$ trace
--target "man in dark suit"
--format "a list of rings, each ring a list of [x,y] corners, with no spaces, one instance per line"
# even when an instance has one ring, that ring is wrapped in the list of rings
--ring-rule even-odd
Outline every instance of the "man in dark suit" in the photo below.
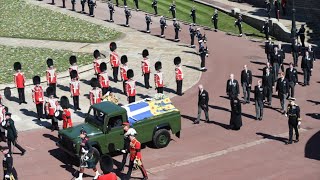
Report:
[[[274,74],[274,70],[270,63],[268,62],[267,62],[265,67],[263,69],[263,76],[267,75],[266,74],[267,69],[269,69],[269,72],[272,76]]]
[[[265,42],[265,52],[267,56],[268,61],[269,63],[271,59],[271,55],[273,54],[273,47],[274,45],[272,41],[271,42],[271,38],[269,38],[268,41]]]
[[[278,47],[275,47],[274,50],[274,52],[271,58],[271,63],[274,69],[274,79],[277,80],[278,78],[279,70],[281,62],[281,57],[282,57],[280,53],[278,51]]]
[[[230,100],[232,100],[238,97],[239,91],[239,86],[238,81],[234,79],[234,74],[232,74],[231,73],[230,78],[227,82],[226,88],[226,92]]]
[[[244,68],[241,73],[241,83],[243,90],[244,100],[244,104],[249,103],[250,103],[250,93],[252,81],[252,73],[249,69],[248,71],[247,65],[244,65]]]
[[[280,59],[279,66],[281,67],[281,71],[284,72],[284,68],[283,64],[285,60],[285,53],[283,49],[282,50],[282,46],[280,42],[278,45],[278,51],[280,55]]]
[[[262,85],[261,80],[259,80],[258,83],[259,84],[255,86],[254,93],[255,104],[256,114],[256,120],[262,120],[263,116],[263,110],[264,106],[263,102],[265,97],[264,96],[264,89]]]
[[[272,73],[270,72],[269,68],[266,69],[266,73],[267,74],[263,75],[262,81],[262,85],[264,90],[264,95],[267,99],[267,105],[271,106],[272,99],[272,95],[274,86],[274,77]]]
[[[277,81],[276,90],[278,93],[278,98],[279,96],[281,106],[282,114],[285,114],[286,113],[285,109],[286,103],[285,105],[287,96],[289,89],[289,85],[288,81],[285,77],[283,72],[282,72],[279,79]]]
[[[304,86],[309,85],[310,82],[310,78],[311,72],[313,68],[313,61],[312,59],[309,55],[309,51],[306,51],[305,54],[305,56],[303,56],[301,64],[301,67],[303,71],[304,77]]]
[[[297,70],[293,67],[293,63],[290,63],[289,66],[290,67],[286,69],[286,73],[285,78],[288,80],[289,84],[288,98],[290,97],[294,97],[294,91],[295,93],[294,89],[296,84],[298,84],[298,75]]]
[[[207,91],[203,89],[203,87],[204,86],[200,85],[197,87],[199,88],[198,99],[198,113],[197,120],[194,121],[194,124],[199,124],[201,115],[201,111],[203,110],[205,114],[206,120],[206,122],[209,122],[208,107],[209,96]]]
[[[12,153],[11,145],[13,144],[16,147],[21,151],[21,155],[24,155],[26,151],[24,148],[23,148],[18,144],[17,143],[17,132],[15,127],[14,122],[11,118],[11,113],[7,112],[6,113],[5,115],[6,121],[5,127],[7,131],[7,141],[9,149],[9,152]]]
[[[297,39],[294,39],[294,41],[291,46],[293,59],[294,67],[297,67],[298,65],[298,60],[299,54],[301,47],[301,45],[299,44]]]

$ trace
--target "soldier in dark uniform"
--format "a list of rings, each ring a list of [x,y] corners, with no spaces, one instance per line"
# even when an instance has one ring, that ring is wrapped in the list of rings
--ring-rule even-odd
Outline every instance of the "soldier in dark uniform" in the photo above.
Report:
[[[274,50],[274,52],[271,57],[271,63],[274,69],[274,79],[277,80],[278,78],[279,70],[281,62],[281,55],[278,51],[278,47],[275,47]]]
[[[205,90],[204,89],[202,85],[199,85],[198,88],[199,88],[198,99],[198,114],[197,118],[194,122],[194,124],[199,124],[201,115],[201,111],[203,110],[205,114],[206,121],[207,123],[209,122],[208,107],[209,96],[207,91]]]
[[[156,16],[158,14],[157,7],[157,2],[158,4],[157,0],[153,0],[152,4],[151,5],[153,8]]]
[[[18,148],[21,152],[21,156],[23,156],[25,153],[27,151],[18,144],[17,143],[18,134],[14,124],[14,122],[11,118],[11,113],[7,112],[6,111],[5,118],[5,124],[4,128],[7,130],[7,143],[9,148],[9,152],[12,153],[12,149],[11,146],[13,145]]]
[[[205,60],[207,56],[208,58],[208,51],[207,47],[201,46],[199,50],[199,52],[201,60],[201,66],[200,70],[203,71],[207,71],[207,68],[205,66]]]
[[[182,90],[183,76],[183,72],[181,66],[180,67],[181,62],[181,58],[179,57],[175,57],[174,60],[174,65],[176,66],[175,69],[176,80],[177,86],[177,94],[181,96],[182,94]]]
[[[267,19],[264,24],[262,28],[262,30],[265,35],[266,40],[270,39],[269,38],[270,29],[269,26],[269,19]]]
[[[301,45],[299,44],[297,39],[294,39],[294,41],[291,46],[292,51],[293,61],[294,67],[298,67],[298,60],[299,54],[301,47]]]
[[[100,175],[97,180],[117,180],[117,175],[111,171],[113,171],[113,159],[108,155],[104,155],[100,158],[99,163],[100,161],[100,169],[102,170],[103,174],[104,175]]]
[[[272,100],[272,95],[274,87],[274,81],[275,83],[274,77],[272,71],[272,67],[268,68],[266,68],[266,72],[264,75],[263,73],[262,84],[264,91],[264,96],[265,96],[267,100],[266,103],[267,105],[271,106]]]
[[[193,29],[192,25],[189,26],[189,30],[191,41],[190,45],[191,43],[190,47],[192,48],[195,48],[194,42],[194,38],[196,34],[196,32],[194,28]]]
[[[115,12],[113,3],[111,2],[113,1],[109,1],[108,4],[110,16],[110,18],[109,22],[114,22],[113,17],[113,13]]]
[[[124,11],[125,12],[126,22],[125,26],[128,27],[129,27],[129,18],[131,18],[131,12],[126,5]]]
[[[218,29],[218,12],[216,8],[214,11],[214,13],[212,17],[212,21],[214,25],[215,31],[216,33]]]
[[[237,26],[239,30],[239,36],[242,37],[242,16],[240,13],[236,21],[235,22],[235,26]]]
[[[252,73],[249,69],[248,71],[247,65],[244,65],[244,68],[241,73],[241,83],[243,90],[244,100],[244,104],[249,103],[250,103],[250,94],[252,82]]]
[[[287,143],[285,144],[292,144],[293,128],[295,131],[296,139],[295,143],[299,142],[299,136],[298,125],[299,127],[301,123],[300,112],[300,107],[296,104],[295,103],[295,98],[291,98],[289,99],[290,103],[287,108],[287,112],[286,116],[288,116],[289,134],[289,138]]]
[[[297,70],[293,67],[293,63],[290,63],[289,66],[290,67],[286,69],[286,73],[285,78],[288,80],[289,84],[289,89],[288,93],[289,91],[288,97],[294,97],[294,94],[295,90],[294,89],[296,84],[298,84],[298,75]]]
[[[136,10],[139,11],[139,0],[134,0],[135,6],[136,6]]]
[[[10,152],[10,148],[8,147],[1,147],[1,152],[2,152],[4,156],[3,161],[3,180],[8,180],[17,179],[17,173],[14,167],[13,166],[13,158],[11,153]]]
[[[164,33],[164,29],[167,27],[166,20],[164,16],[161,16],[160,19],[160,23],[161,33],[161,37],[164,38],[165,37]]]
[[[271,57],[273,53],[274,47],[274,45],[272,41],[271,42],[271,38],[269,38],[268,41],[265,42],[265,52],[267,56],[268,62],[272,61],[271,60]]]
[[[240,130],[240,129],[242,125],[242,111],[241,104],[240,100],[236,97],[236,98],[231,100],[231,113],[229,129],[236,130]]]
[[[258,85],[255,86],[254,93],[255,104],[256,114],[256,120],[262,120],[263,116],[264,101],[265,97],[264,95],[265,95],[264,91],[265,91],[262,85],[262,83],[260,79],[258,82]]]
[[[302,24],[298,32],[299,38],[300,36],[300,41],[302,45],[302,47],[305,47],[305,42],[304,44],[305,38],[305,31],[304,24]]]
[[[279,43],[278,46],[278,51],[280,55],[280,61],[279,65],[281,69],[282,72],[284,72],[284,65],[283,65],[285,58],[285,53],[281,46],[281,43]]]
[[[276,90],[278,93],[278,97],[280,100],[281,107],[282,113],[283,114],[285,114],[286,99],[289,91],[289,85],[288,81],[285,77],[283,72],[282,72],[279,79],[277,81]]]
[[[96,1],[94,0],[88,0],[89,12],[89,16],[94,17],[94,9],[96,5]]]
[[[170,5],[169,10],[170,12],[171,10],[173,20],[175,17],[176,19],[176,6],[174,2]]]
[[[239,93],[239,86],[238,81],[234,79],[234,74],[230,74],[230,78],[227,82],[226,87],[226,92],[228,96],[231,101],[236,98],[238,97]]]
[[[82,8],[81,13],[84,14],[85,14],[85,8],[84,10],[85,6],[86,0],[81,0],[81,4]]]
[[[305,55],[302,59],[301,63],[301,67],[303,71],[304,78],[304,82],[303,86],[309,85],[310,81],[310,76],[311,72],[313,69],[313,61],[309,55],[309,51],[307,51],[306,50]]]
[[[149,33],[150,33],[150,24],[152,24],[152,21],[151,16],[146,13],[145,16],[146,23],[147,27],[146,32]]]
[[[176,42],[180,41],[179,38],[179,31],[181,31],[180,23],[175,19],[173,19],[173,23],[175,34],[175,40]]]
[[[193,6],[190,13],[190,17],[192,17],[193,25],[197,24],[196,23],[196,10],[194,6]]]
[[[271,5],[270,0],[265,0],[266,7],[266,11],[269,19],[270,17],[271,19],[270,11],[271,13]]]
[[[76,0],[71,0],[72,7],[72,11],[75,11],[75,8]]]
[[[281,5],[279,0],[275,0],[274,4],[275,8],[275,16],[278,21],[279,21],[280,15],[280,7]]]

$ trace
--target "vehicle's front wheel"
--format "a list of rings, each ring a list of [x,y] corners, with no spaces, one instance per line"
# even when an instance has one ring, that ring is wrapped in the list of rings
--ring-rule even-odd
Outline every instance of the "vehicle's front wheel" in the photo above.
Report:
[[[161,129],[157,131],[156,131],[153,137],[153,143],[156,148],[161,148],[166,147],[169,143],[171,139],[169,131],[166,129]]]

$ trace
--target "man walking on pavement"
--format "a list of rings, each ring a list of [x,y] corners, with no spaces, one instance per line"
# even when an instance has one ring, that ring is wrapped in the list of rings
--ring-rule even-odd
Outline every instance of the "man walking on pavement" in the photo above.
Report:
[[[299,142],[299,131],[298,129],[301,124],[300,109],[300,107],[296,104],[295,103],[295,98],[291,98],[289,99],[290,103],[287,108],[287,112],[286,116],[288,116],[289,134],[289,138],[287,143],[285,144],[292,144],[293,128],[295,131],[296,139],[295,143]]]
[[[203,85],[200,84],[198,87],[199,88],[198,99],[198,113],[197,120],[194,121],[194,124],[198,124],[200,123],[201,111],[203,110],[205,114],[206,121],[207,123],[209,122],[208,107],[209,96],[207,91],[205,89],[204,91]]]
[[[268,38],[268,41],[265,42],[265,53],[267,56],[268,62],[270,62],[272,57],[274,45],[271,39],[272,38]]]
[[[305,54],[306,55],[302,58],[301,67],[303,71],[304,78],[304,82],[303,86],[311,85],[310,84],[310,78],[311,72],[313,69],[313,61],[310,57],[309,55],[309,51],[306,51]]]
[[[13,166],[13,159],[12,154],[9,147],[1,147],[1,152],[2,152],[4,156],[3,161],[3,180],[13,180],[17,179],[17,173],[14,167]]]
[[[266,104],[270,106],[271,106],[272,100],[272,95],[274,87],[274,77],[272,73],[271,74],[269,67],[268,69],[267,67],[266,72],[263,76],[262,80],[262,84],[264,91],[264,95],[266,98],[267,99]]]
[[[124,136],[124,147],[121,151],[123,154],[123,156],[120,168],[118,169],[122,172],[123,171],[127,160],[127,156],[130,152],[130,140],[129,135],[134,134],[134,135],[137,134],[136,130],[133,128],[131,128],[129,123],[128,122],[124,122],[126,123],[123,123]]]
[[[289,68],[286,69],[286,72],[285,77],[288,81],[289,85],[288,98],[293,97],[294,97],[295,89],[294,91],[295,85],[299,84],[298,83],[298,74],[296,69],[294,68],[292,63],[290,63]]]
[[[281,62],[281,55],[278,51],[278,47],[275,47],[274,50],[274,52],[271,57],[271,63],[274,69],[274,79],[277,80],[278,78],[279,71]]]
[[[265,97],[264,94],[264,88],[263,88],[261,80],[259,80],[258,83],[259,84],[255,86],[254,95],[255,102],[256,116],[256,120],[260,120],[261,121],[263,117],[263,114],[264,102],[263,102]]]
[[[238,81],[234,79],[234,74],[230,74],[230,78],[227,82],[226,88],[226,92],[230,100],[232,100],[238,97],[239,93],[239,86]]]
[[[244,100],[244,104],[249,103],[250,103],[250,94],[252,82],[252,73],[249,69],[248,71],[247,65],[244,65],[244,70],[242,70],[241,75],[241,83],[243,90]]]
[[[294,41],[291,46],[293,59],[293,63],[294,67],[298,67],[298,60],[299,54],[301,47],[301,45],[299,44],[297,39],[295,37]]]
[[[286,104],[286,100],[288,93],[289,89],[289,85],[288,81],[285,77],[283,72],[282,72],[279,79],[277,81],[276,90],[278,93],[278,97],[280,100],[281,107],[282,113],[283,114],[285,114],[286,113],[285,108]]]

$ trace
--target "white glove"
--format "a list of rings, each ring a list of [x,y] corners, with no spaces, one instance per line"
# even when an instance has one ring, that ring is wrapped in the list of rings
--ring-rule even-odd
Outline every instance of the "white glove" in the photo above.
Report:
[[[124,155],[127,151],[125,150],[121,150],[121,151]]]
[[[10,179],[10,175],[6,174],[8,175],[5,175],[5,179]]]
[[[301,121],[299,121],[298,123],[299,127],[301,125]]]

